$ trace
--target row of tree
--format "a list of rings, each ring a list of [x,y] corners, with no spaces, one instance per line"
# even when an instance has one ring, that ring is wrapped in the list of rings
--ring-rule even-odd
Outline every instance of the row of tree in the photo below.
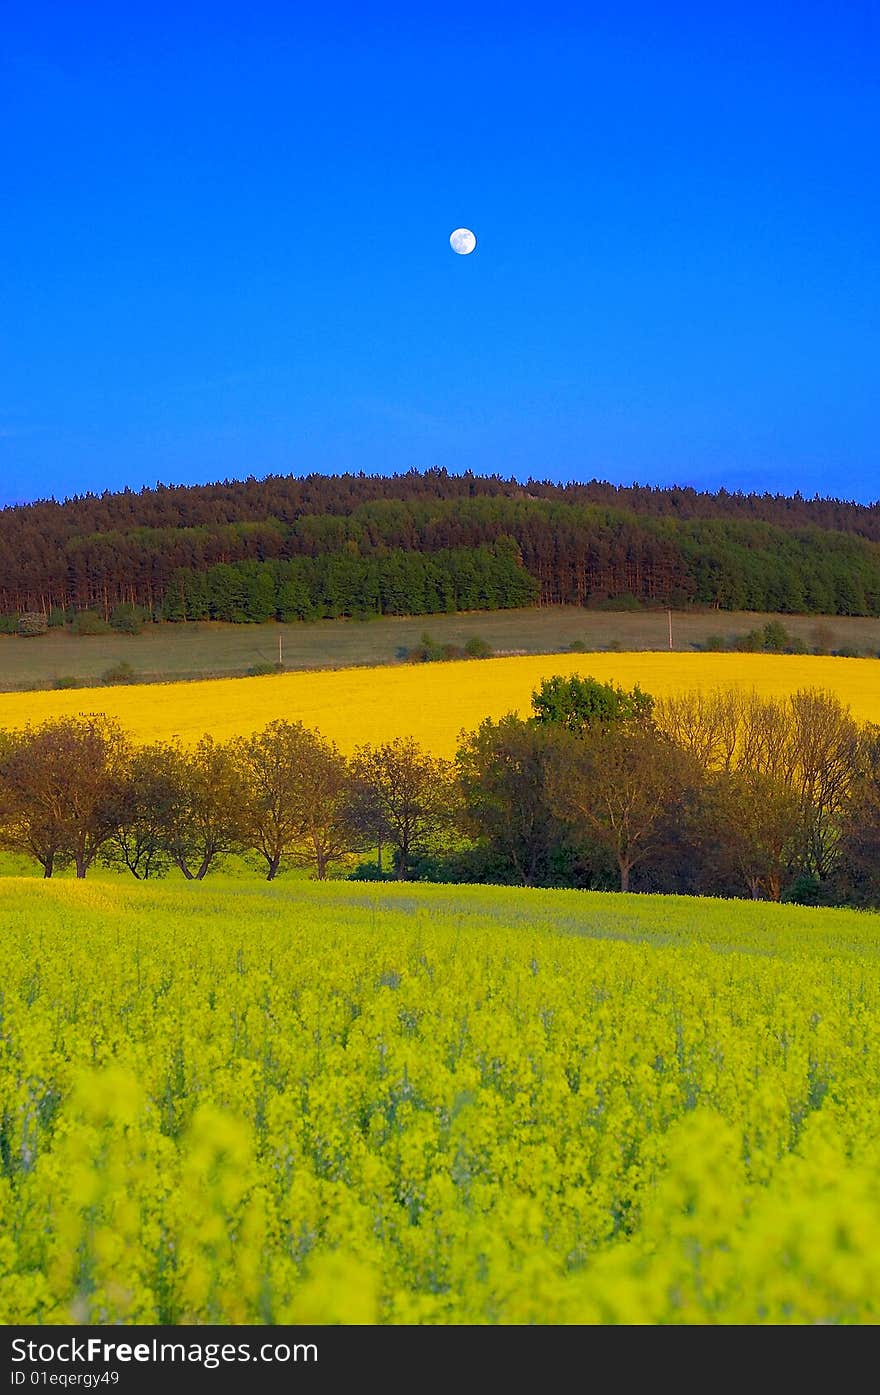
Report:
[[[381,871],[384,848],[390,848],[396,876],[410,877],[413,853],[425,847],[428,834],[447,828],[448,768],[408,740],[361,748],[353,759],[347,760],[332,743],[300,724],[277,720],[255,735],[221,743],[207,735],[189,750],[177,742],[134,745],[116,722],[102,715],[63,718],[0,736],[0,845],[37,860],[46,878],[71,865],[81,879],[97,861],[126,868],[138,879],[160,876],[174,866],[189,880],[202,880],[221,858],[232,853],[250,853],[271,881],[283,867],[307,867],[322,880],[335,862],[360,850],[378,849],[377,865]]]
[[[648,695],[576,677],[549,679],[534,696],[532,717],[509,715],[463,735],[454,761],[437,760],[409,738],[361,748],[348,759],[331,743],[297,723],[277,721],[255,735],[221,744],[207,736],[191,750],[170,742],[135,747],[117,725],[103,716],[68,718],[0,736],[0,844],[36,859],[47,876],[68,865],[82,878],[97,861],[117,865],[143,880],[177,868],[189,880],[201,880],[228,853],[245,853],[271,879],[290,866],[308,867],[316,877],[368,853],[355,875],[458,881],[632,889],[864,905],[880,905],[880,730],[858,725],[834,695],[809,689],[780,700],[739,693],[690,694],[655,703]]]
[[[880,614],[880,527],[876,508],[764,496],[705,495],[686,490],[619,489],[600,484],[560,486],[430,472],[390,477],[284,477],[77,499],[64,504],[44,503],[0,511],[0,614],[97,611],[107,619],[120,602],[145,607],[154,618],[179,614],[181,587],[202,604],[197,577],[218,566],[325,558],[378,559],[397,552],[413,556],[492,547],[512,539],[543,604],[588,604],[625,597],[667,605],[699,604],[731,609],[850,614]],[[426,614],[415,561],[412,584],[405,583],[395,604]],[[366,570],[348,607],[374,610],[375,574]],[[244,607],[246,620],[266,611],[257,601]]]
[[[162,618],[169,620],[214,620],[257,623],[375,615],[422,615],[446,612],[505,609],[532,605],[538,597],[538,585],[523,567],[516,546],[508,539],[491,546],[445,549],[429,554],[395,549],[380,555],[359,556],[356,552],[342,551],[288,560],[221,563],[203,572],[185,569],[175,575],[163,601]]]
[[[613,600],[682,606],[694,604],[732,610],[855,615],[880,614],[880,545],[839,534],[789,533],[760,524],[672,523],[531,501],[478,500],[442,511],[448,529],[414,509],[406,528],[397,517],[386,532],[358,517],[303,520],[279,546],[309,551],[288,560],[249,560],[178,569],[170,580],[159,614],[166,620],[215,618],[236,621],[295,620],[364,613],[410,615],[534,604],[591,604]],[[437,548],[439,538],[461,538],[466,545]],[[90,556],[91,578],[102,575],[97,557]],[[408,539],[409,546],[391,546],[389,539]]]

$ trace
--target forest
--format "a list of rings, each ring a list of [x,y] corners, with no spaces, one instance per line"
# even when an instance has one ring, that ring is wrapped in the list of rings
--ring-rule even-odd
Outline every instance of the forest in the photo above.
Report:
[[[400,614],[529,604],[640,605],[868,616],[880,614],[880,507],[773,495],[707,494],[688,489],[620,488],[598,482],[576,485],[507,481],[435,470],[391,476],[279,476],[205,486],[165,487],[25,505],[0,510],[0,616],[39,614],[60,625],[78,613],[94,612],[106,620],[118,605],[138,606],[150,619],[231,618],[242,622],[341,615]]]

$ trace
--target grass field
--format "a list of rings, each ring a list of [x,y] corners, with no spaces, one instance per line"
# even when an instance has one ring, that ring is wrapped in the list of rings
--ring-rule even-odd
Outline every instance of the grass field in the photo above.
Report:
[[[60,715],[99,711],[114,715],[139,741],[177,736],[190,743],[209,730],[219,738],[253,732],[275,718],[297,719],[322,731],[348,752],[358,743],[383,741],[397,735],[412,735],[439,754],[452,754],[461,730],[475,728],[485,716],[498,717],[511,710],[528,713],[531,693],[548,674],[578,672],[631,687],[635,683],[656,696],[687,689],[739,685],[781,697],[802,686],[832,689],[865,721],[880,721],[880,664],[876,660],[764,655],[642,652],[528,657],[299,673],[189,683],[64,691],[0,694],[0,727],[14,727]]]
[[[0,980],[3,986],[3,1053],[0,1059],[0,1322],[84,1322],[875,1323],[880,1311],[880,920],[867,914],[688,899],[495,889],[294,884],[284,887],[51,884],[0,883]]]
[[[560,650],[576,640],[598,650],[615,643],[625,650],[667,649],[668,639],[666,611],[629,613],[592,611],[577,607],[548,608],[407,618],[388,617],[364,623],[343,620],[294,625],[260,625],[190,624],[150,626],[139,636],[112,635],[78,638],[55,630],[43,638],[21,639],[0,635],[0,690],[49,686],[59,677],[72,677],[82,684],[97,683],[105,670],[125,660],[145,682],[240,674],[257,664],[276,662],[280,635],[284,664],[292,670],[394,662],[398,650],[415,646],[426,629],[438,642],[462,645],[471,637],[482,636],[498,651],[537,654]],[[845,646],[876,654],[880,649],[880,619],[775,616],[728,612],[674,613],[675,649],[687,652],[713,634],[729,636],[753,629],[776,617],[811,648],[815,646],[817,629],[825,629],[824,648],[833,649]]]

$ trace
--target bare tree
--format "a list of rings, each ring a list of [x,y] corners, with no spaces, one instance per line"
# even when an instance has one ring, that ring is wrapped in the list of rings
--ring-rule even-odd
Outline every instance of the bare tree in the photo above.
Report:
[[[779,895],[780,878],[798,868],[823,879],[832,872],[841,830],[841,816],[856,769],[860,728],[835,694],[811,688],[780,699],[730,690],[707,694],[689,693],[665,699],[656,706],[657,725],[676,743],[693,754],[710,779],[713,836],[729,839],[752,894]],[[717,778],[720,774],[732,777],[727,783]]]
[[[728,770],[734,767],[743,710],[743,698],[737,690],[721,689],[712,691],[693,690],[659,699],[655,704],[654,717],[656,727],[679,747],[691,754],[703,770]]]
[[[719,772],[711,782],[703,805],[702,852],[707,862],[718,870],[729,866],[754,900],[764,896],[779,902],[786,881],[797,865],[804,838],[803,814],[797,794],[781,779],[774,775],[752,770]]]
[[[877,905],[880,901],[880,727],[873,725],[862,731],[860,737],[857,770],[842,812],[838,875],[841,888],[849,900],[861,905]]]
[[[850,712],[833,693],[815,690],[799,690],[791,696],[788,703],[791,720],[790,746],[794,788],[798,797],[805,825],[805,849],[807,869],[821,880],[829,876],[835,865],[840,841],[843,812],[859,768],[861,743],[860,730]]]

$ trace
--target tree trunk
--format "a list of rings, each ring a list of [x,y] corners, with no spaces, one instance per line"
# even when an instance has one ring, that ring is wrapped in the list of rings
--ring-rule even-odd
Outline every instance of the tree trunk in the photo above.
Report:
[[[270,881],[276,877],[280,863],[281,854],[277,853],[268,860],[268,865],[267,880]]]
[[[43,878],[46,879],[51,878],[53,874],[54,862],[54,854],[50,854],[43,863]]]
[[[619,866],[621,886],[620,887],[621,892],[628,892],[630,879],[631,865],[628,861],[619,860]]]
[[[88,865],[87,860],[82,856],[78,855],[75,860],[76,870],[76,879],[85,879]]]

